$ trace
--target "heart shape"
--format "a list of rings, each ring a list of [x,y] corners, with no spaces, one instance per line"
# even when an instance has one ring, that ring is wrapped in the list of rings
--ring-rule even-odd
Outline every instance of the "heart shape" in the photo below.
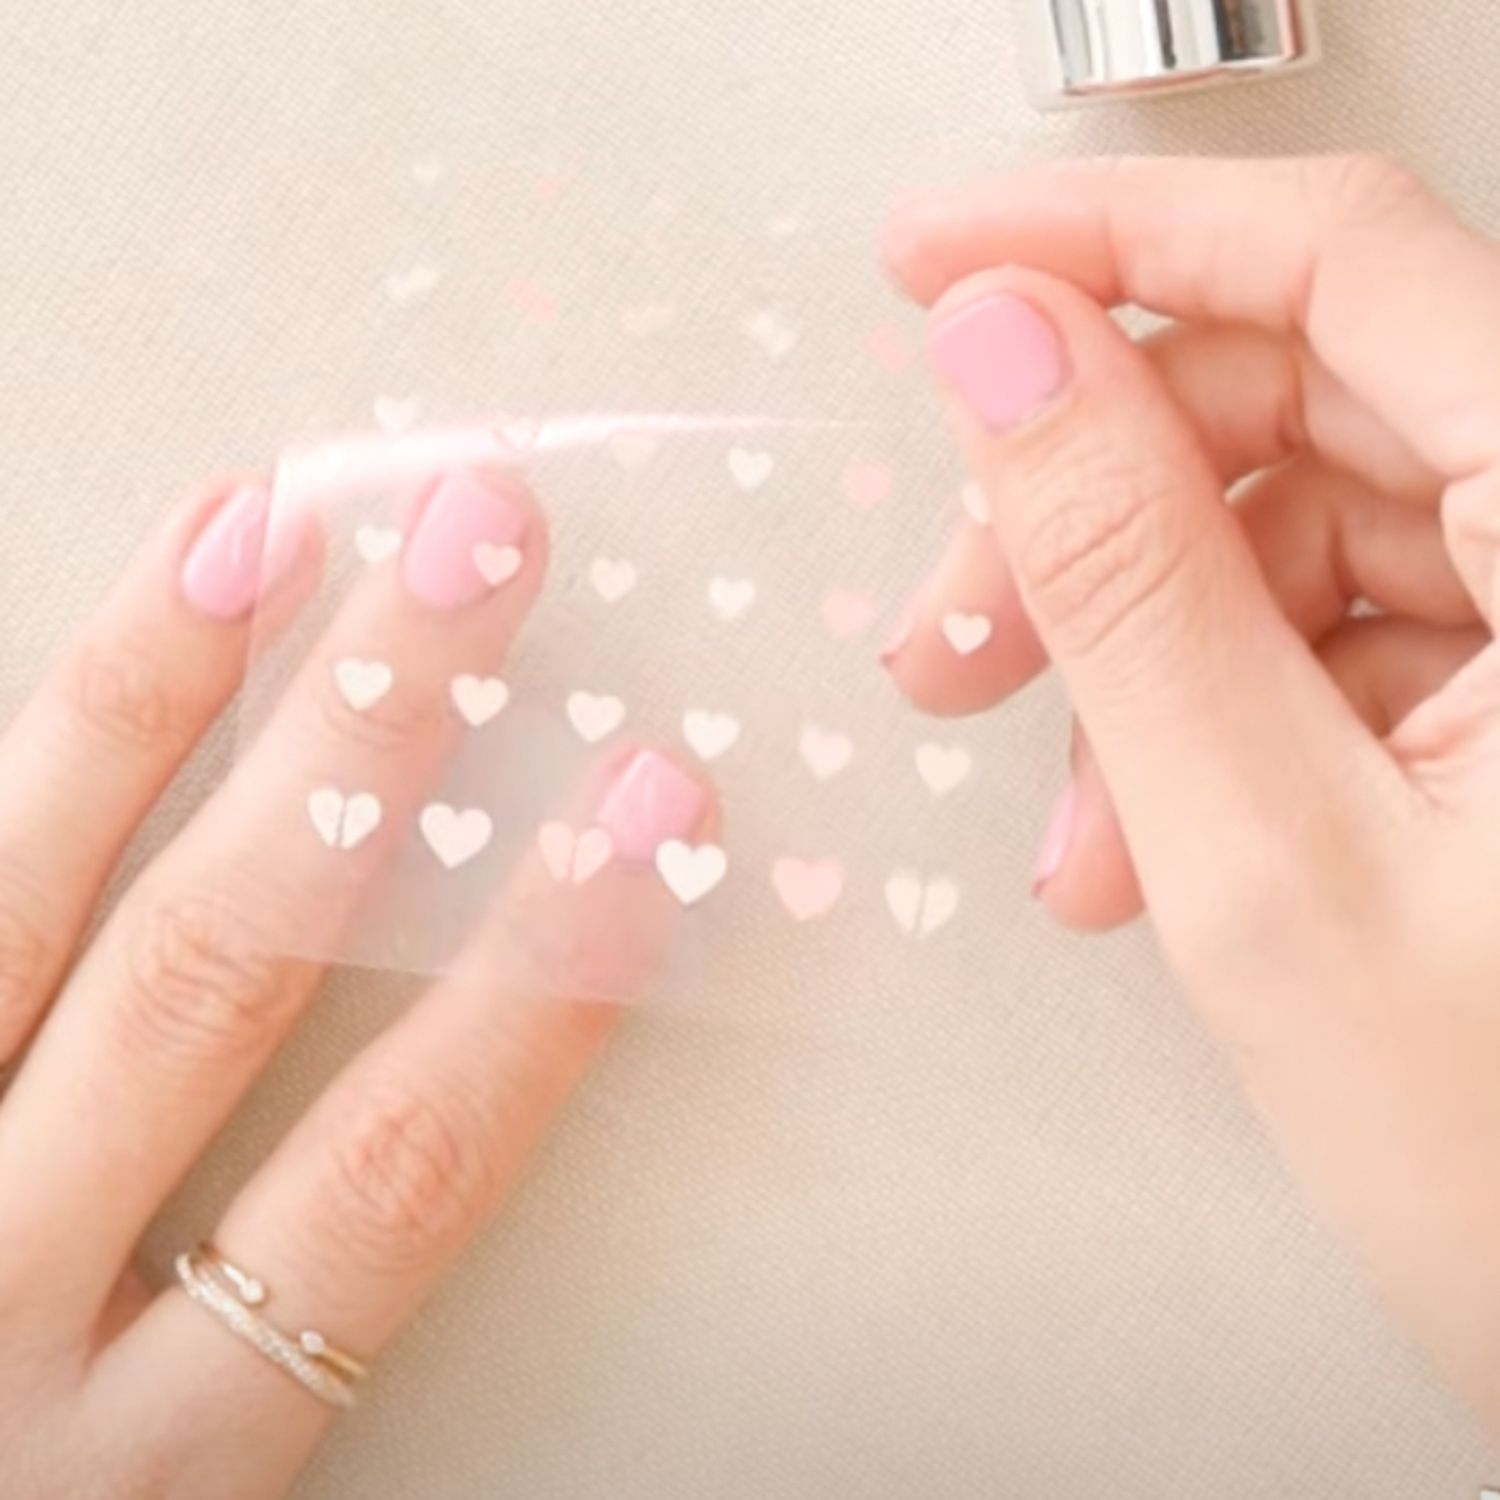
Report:
[[[751,492],[763,486],[773,473],[775,464],[773,456],[766,452],[736,447],[729,454],[729,467],[732,478],[738,487],[744,491]]]
[[[843,478],[844,493],[849,503],[859,509],[872,509],[884,503],[891,496],[894,486],[894,477],[889,465],[877,462],[855,461],[846,468]]]
[[[787,910],[796,921],[805,922],[826,915],[838,902],[844,890],[846,875],[841,861],[831,858],[814,861],[805,861],[791,856],[776,860],[772,870],[772,885]]]
[[[488,847],[493,836],[493,823],[489,815],[481,809],[457,809],[445,803],[433,803],[423,810],[419,822],[422,835],[428,846],[443,866],[450,871],[469,863]]]
[[[557,300],[540,283],[530,279],[518,279],[509,283],[505,290],[505,294],[515,310],[524,317],[536,322],[549,323],[556,319],[558,312]]]
[[[968,657],[984,647],[993,635],[993,623],[986,615],[953,611],[944,615],[941,625],[942,633],[952,649],[961,657]]]
[[[726,877],[728,864],[727,856],[721,847],[710,844],[692,846],[680,840],[669,840],[657,849],[656,865],[663,882],[685,908],[695,905],[714,890]]]
[[[388,435],[397,435],[408,431],[416,425],[421,416],[421,402],[416,398],[398,398],[382,395],[376,398],[373,407],[376,424]]]
[[[355,533],[355,550],[362,560],[371,565],[376,565],[394,558],[399,553],[404,539],[400,530],[392,527],[382,527],[371,525],[362,525]]]
[[[818,781],[829,781],[848,767],[854,755],[854,745],[849,737],[841,733],[824,730],[816,726],[808,726],[800,738],[800,751],[803,759]]]
[[[356,793],[347,796],[335,787],[317,789],[309,796],[307,806],[312,825],[323,843],[329,848],[350,851],[362,844],[382,823],[383,809],[378,798],[369,793]]]
[[[608,695],[598,695],[581,690],[570,694],[567,705],[567,714],[575,730],[586,743],[593,744],[600,742],[618,729],[624,720],[625,707],[621,699]]]
[[[972,757],[969,751],[959,746],[945,746],[934,743],[923,743],[915,753],[915,762],[920,778],[934,795],[942,797],[954,790],[968,778],[972,770]]]
[[[684,737],[691,748],[706,762],[714,761],[731,749],[739,739],[741,728],[739,721],[731,715],[700,710],[690,710],[684,715],[683,724]]]
[[[348,658],[336,663],[334,669],[335,680],[339,691],[346,704],[357,713],[366,712],[386,697],[394,684],[394,673],[389,665],[379,661]]]
[[[957,884],[944,876],[925,880],[914,872],[903,870],[894,873],[887,883],[885,892],[888,905],[900,929],[909,935],[930,936],[948,923],[956,913],[961,898]]]
[[[385,279],[385,289],[390,300],[398,305],[408,305],[429,296],[436,288],[441,279],[441,272],[432,264],[418,264],[407,269],[391,272]]]
[[[565,823],[555,822],[543,826],[538,835],[538,845],[543,861],[552,877],[560,882],[580,886],[586,883],[608,864],[614,854],[614,844],[608,832],[596,826],[579,832]]]
[[[718,617],[727,622],[733,622],[743,617],[753,605],[757,596],[757,585],[750,579],[733,579],[717,576],[710,580],[707,595],[710,606]]]
[[[482,728],[500,715],[509,704],[510,690],[507,684],[498,678],[464,674],[454,679],[450,685],[450,698],[460,717],[473,729]]]
[[[589,577],[594,589],[606,603],[616,603],[634,590],[638,581],[638,572],[635,566],[627,561],[598,558],[590,566]]]
[[[790,353],[800,341],[800,332],[787,317],[773,309],[762,309],[747,315],[741,322],[742,331],[772,359],[780,360]]]
[[[633,471],[649,463],[659,450],[661,440],[658,434],[649,432],[625,431],[615,433],[607,440],[607,447],[616,464],[624,471]]]
[[[513,545],[500,545],[490,542],[480,542],[474,547],[472,555],[475,567],[482,579],[492,588],[499,588],[513,579],[520,570],[523,562],[522,550]]]
[[[824,599],[821,606],[821,616],[828,631],[836,640],[852,639],[867,630],[873,622],[876,612],[876,604],[866,596],[849,590],[837,589],[830,592]]]
[[[503,443],[515,452],[524,453],[536,446],[542,433],[543,423],[534,417],[505,417],[496,424],[496,429]]]

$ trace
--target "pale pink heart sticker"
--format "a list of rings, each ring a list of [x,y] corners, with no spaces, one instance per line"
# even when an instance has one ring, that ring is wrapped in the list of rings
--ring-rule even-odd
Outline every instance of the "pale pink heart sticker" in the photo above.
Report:
[[[510,545],[501,546],[488,542],[481,542],[474,547],[472,556],[475,567],[483,580],[492,588],[499,588],[513,579],[519,572],[523,563],[523,556],[519,548]]]
[[[839,860],[831,858],[809,861],[791,857],[776,860],[772,870],[772,884],[778,896],[791,916],[799,922],[806,922],[826,915],[839,901],[843,893],[846,878],[844,866]]]
[[[559,176],[550,175],[539,178],[534,187],[534,195],[537,201],[549,205],[557,204],[567,188],[566,180]]]
[[[578,831],[564,823],[554,822],[544,826],[538,833],[538,848],[544,863],[555,880],[577,886],[585,884],[609,863],[614,854],[613,842],[607,831],[596,827]]]
[[[511,281],[506,288],[506,297],[514,308],[524,317],[534,322],[545,323],[553,322],[558,314],[558,305],[555,297],[535,280],[523,278]]]
[[[894,476],[890,466],[880,462],[855,460],[846,467],[843,477],[844,494],[850,504],[861,510],[874,509],[889,499],[894,489]]]
[[[864,633],[874,621],[878,607],[868,596],[846,589],[834,589],[823,599],[820,612],[825,627],[834,638],[841,640],[852,639]]]
[[[879,367],[892,374],[901,374],[910,369],[915,360],[916,355],[912,340],[900,326],[888,323],[875,328],[868,340],[868,349]]]

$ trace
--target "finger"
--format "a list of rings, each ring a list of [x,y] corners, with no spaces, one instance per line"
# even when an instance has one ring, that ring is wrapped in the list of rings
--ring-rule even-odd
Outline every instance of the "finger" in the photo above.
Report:
[[[575,823],[609,833],[616,857],[565,896],[539,860],[527,863],[492,927],[480,933],[454,973],[348,1067],[232,1205],[215,1243],[275,1289],[266,1313],[291,1331],[310,1327],[367,1360],[406,1322],[510,1188],[540,1135],[617,1021],[619,1009],[525,991],[510,941],[516,909],[535,915],[540,901],[581,902],[565,924],[587,947],[586,968],[608,967],[611,994],[640,993],[670,946],[677,908],[652,869],[653,852],[664,840],[709,837],[715,814],[709,790],[655,751],[638,751],[611,760],[581,805]],[[168,1372],[169,1394],[157,1388],[150,1400],[202,1412],[206,1462],[240,1451],[284,1477],[299,1465],[330,1413],[176,1292],[165,1295],[98,1374],[138,1392],[144,1369]],[[204,1370],[219,1371],[212,1405],[203,1401]]]
[[[1437,517],[1376,490],[1349,474],[1307,457],[1294,459],[1262,476],[1241,494],[1234,510],[1254,550],[1268,584],[1286,616],[1304,637],[1315,642],[1341,623],[1356,604],[1364,601],[1394,616],[1451,628],[1479,623],[1478,613],[1454,566]]]
[[[1036,893],[1059,922],[1078,931],[1103,931],[1125,924],[1141,914],[1143,900],[1118,817],[1097,762],[1082,734],[1074,738],[1071,777],[1040,846]],[[1447,628],[1398,619],[1346,620],[1322,641],[1318,654],[1323,667],[1371,732],[1385,738],[1419,705],[1439,692],[1482,652],[1491,637],[1478,626]]]
[[[1116,798],[1142,880],[1154,903],[1201,904],[1207,883],[1189,879],[1196,831],[1208,825],[1234,830],[1235,856],[1213,874],[1270,856],[1270,842],[1307,821],[1285,816],[1288,809],[1311,809],[1333,822],[1323,758],[1339,762],[1350,794],[1365,780],[1395,781],[1395,769],[1363,731],[1276,607],[1197,439],[1144,356],[1088,297],[1049,277],[1016,270],[979,277],[957,289],[935,311],[931,335],[934,362],[951,399],[970,464],[989,496],[994,523],[1033,622],[1064,677]],[[1303,754],[1286,755],[1285,724],[1301,725]]]
[[[0,1133],[0,1198],[13,1231],[0,1246],[0,1258],[49,1257],[37,1314],[91,1319],[152,1214],[221,1124],[311,997],[319,966],[284,955],[335,952],[339,931],[408,826],[454,737],[447,688],[455,673],[489,669],[500,659],[542,584],[546,531],[529,497],[513,482],[458,472],[435,486],[412,520],[402,558],[362,581],[248,755],[178,841],[166,850],[126,896],[59,1001],[6,1102],[6,1129]],[[330,847],[344,828],[317,830],[308,810],[312,789],[337,786],[376,799],[385,816],[356,848]],[[375,707],[357,713],[334,686],[334,664],[348,658],[377,660],[390,668],[390,689]],[[480,540],[519,549],[519,572],[493,589],[478,573],[474,559]],[[91,1229],[58,1258],[45,1225],[86,1221]],[[107,1129],[81,1131],[77,1120],[107,1121]]]
[[[182,763],[229,701],[242,675],[250,611],[260,597],[269,613],[289,614],[310,588],[318,566],[318,540],[309,528],[280,533],[274,554],[264,551],[269,496],[257,482],[220,487],[179,510],[141,554],[0,743],[0,870],[0,1067],[18,1055],[54,992],[122,850]]]
[[[1296,630],[1315,643],[1363,600],[1389,613],[1442,626],[1473,624],[1479,617],[1450,557],[1436,516],[1372,489],[1350,475],[1304,455],[1262,475],[1241,494],[1232,512],[1244,529],[1272,595]],[[1030,681],[1048,661],[1024,609],[1010,572],[990,531],[970,523],[960,525],[941,564],[917,591],[902,630],[883,658],[899,688],[922,710],[939,715],[972,714],[995,706]],[[967,619],[992,621],[992,637],[981,650],[963,655],[944,632],[949,621]]]
[[[1329,157],[1256,161],[1153,158],[1072,162],[1020,170],[983,190],[937,194],[899,212],[887,238],[888,254],[901,280],[918,299],[929,304],[964,277],[996,264],[1026,264],[1068,280],[1105,305],[1131,301],[1175,318],[1236,323],[1305,336],[1335,379],[1401,436],[1422,463],[1448,480],[1493,470],[1499,445],[1500,373],[1492,354],[1500,339],[1500,257],[1491,243],[1468,229],[1407,170],[1377,157]]]

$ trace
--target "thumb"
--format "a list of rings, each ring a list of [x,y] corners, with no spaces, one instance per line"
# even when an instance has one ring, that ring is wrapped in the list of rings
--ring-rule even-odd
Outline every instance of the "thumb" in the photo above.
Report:
[[[1392,768],[1275,604],[1195,433],[1145,356],[1095,301],[1066,282],[1012,267],[960,282],[934,309],[929,336],[931,356],[952,406],[970,466],[988,496],[993,525],[1035,627],[1064,679],[1113,795],[1146,891],[1200,859],[1206,829],[1216,835],[1217,858],[1258,859],[1266,841],[1321,817],[1359,759]]]

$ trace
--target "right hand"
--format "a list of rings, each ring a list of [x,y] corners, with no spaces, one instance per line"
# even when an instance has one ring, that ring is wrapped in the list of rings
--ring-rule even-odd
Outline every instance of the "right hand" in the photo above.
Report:
[[[1173,965],[1240,1067],[1252,1097],[1315,1198],[1342,1223],[1388,1293],[1499,1432],[1500,1428],[1500,645],[1500,254],[1400,167],[1363,159],[1259,162],[1145,160],[1048,166],[911,206],[892,227],[889,252],[901,282],[932,312],[932,350],[989,522],[966,527],[916,603],[913,630],[889,661],[897,681],[918,704],[941,713],[987,709],[1053,662],[1080,716],[1073,785],[1046,842],[1038,883],[1048,909],[1074,926],[1107,927],[1148,906]],[[939,624],[949,611],[986,612],[996,623],[992,643],[962,659],[946,646]],[[1178,321],[1145,348],[1134,346],[1104,310],[1129,301]],[[1359,599],[1379,606],[1381,618],[1358,618]]]

